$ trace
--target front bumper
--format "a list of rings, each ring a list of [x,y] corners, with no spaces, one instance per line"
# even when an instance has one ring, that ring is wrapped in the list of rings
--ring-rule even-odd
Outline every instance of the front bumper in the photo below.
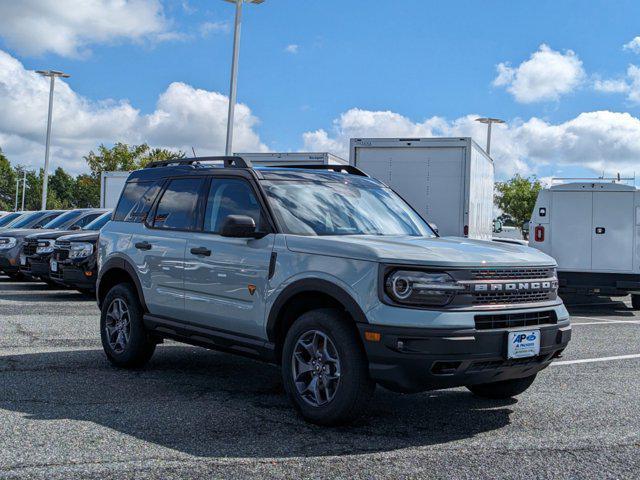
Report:
[[[534,374],[547,367],[566,347],[571,337],[571,326],[568,318],[559,319],[557,324],[486,330],[466,329],[416,328],[363,324],[358,325],[368,358],[371,377],[381,385],[395,391],[412,392],[472,385],[526,377]],[[539,356],[521,359],[507,359],[507,340],[509,331],[539,329],[541,334]],[[364,332],[380,333],[380,341],[367,341]]]
[[[20,265],[19,269],[20,273],[33,278],[48,279],[49,275],[49,261],[48,257],[32,256],[26,256],[26,265]]]
[[[10,274],[11,273],[19,273],[19,254],[20,250],[19,245],[15,247],[7,250],[0,250],[0,271]]]
[[[95,290],[97,275],[95,261],[88,261],[87,259],[76,260],[69,260],[59,261],[57,265],[57,272],[49,271],[50,279],[60,284],[82,290]],[[90,275],[86,274],[90,271]]]

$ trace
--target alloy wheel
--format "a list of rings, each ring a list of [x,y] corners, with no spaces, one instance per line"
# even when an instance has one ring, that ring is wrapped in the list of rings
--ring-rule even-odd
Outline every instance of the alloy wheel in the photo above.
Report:
[[[305,402],[316,407],[325,405],[332,401],[339,387],[341,371],[340,359],[335,345],[327,335],[317,330],[312,330],[301,335],[295,345],[292,360],[292,372],[295,385],[298,393]]]

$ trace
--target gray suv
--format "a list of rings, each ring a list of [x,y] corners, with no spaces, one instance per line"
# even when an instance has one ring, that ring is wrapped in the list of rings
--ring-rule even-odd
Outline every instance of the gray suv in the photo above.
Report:
[[[480,397],[506,398],[521,394],[567,345],[571,335],[569,316],[557,293],[555,260],[529,247],[459,238],[440,238],[416,212],[387,186],[351,166],[253,167],[239,156],[157,162],[130,175],[111,221],[102,229],[99,240],[97,297],[101,312],[101,339],[107,358],[118,367],[138,367],[146,363],[164,338],[269,361],[281,365],[285,389],[295,407],[308,421],[328,425],[347,423],[363,413],[376,384],[401,393],[464,386]]]

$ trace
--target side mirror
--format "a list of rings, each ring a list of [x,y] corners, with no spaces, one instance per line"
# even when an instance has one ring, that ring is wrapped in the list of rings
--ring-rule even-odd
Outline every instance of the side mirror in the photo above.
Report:
[[[70,230],[74,231],[77,230],[81,230],[82,228],[82,227],[78,225],[73,225],[75,226],[70,227]]]
[[[222,237],[243,238],[254,238],[256,235],[256,226],[255,221],[251,217],[243,215],[230,215],[225,218],[222,225],[221,232]]]

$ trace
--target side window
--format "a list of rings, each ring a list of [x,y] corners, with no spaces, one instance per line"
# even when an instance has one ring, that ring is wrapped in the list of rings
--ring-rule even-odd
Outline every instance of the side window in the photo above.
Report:
[[[203,178],[185,178],[171,180],[163,194],[158,204],[153,220],[153,227],[158,228],[181,230],[194,230],[198,219],[198,198],[204,182]]]
[[[39,221],[35,224],[34,224],[32,228],[40,228],[51,221],[56,218],[59,214],[48,214],[50,215],[45,215],[41,217]]]
[[[211,184],[205,210],[204,231],[215,233],[219,233],[225,218],[229,215],[245,215],[253,218],[259,230],[262,228],[262,218],[261,208],[259,203],[250,184],[246,181],[239,179],[214,179],[211,180]]]
[[[124,189],[113,216],[113,221],[139,222],[144,220],[152,205],[155,197],[158,193],[160,189],[160,184],[154,181],[152,182],[135,182],[127,183]]]
[[[100,214],[101,213],[96,213],[94,214],[87,215],[74,222],[74,223],[72,227],[79,227],[81,228],[85,226],[97,218]]]

